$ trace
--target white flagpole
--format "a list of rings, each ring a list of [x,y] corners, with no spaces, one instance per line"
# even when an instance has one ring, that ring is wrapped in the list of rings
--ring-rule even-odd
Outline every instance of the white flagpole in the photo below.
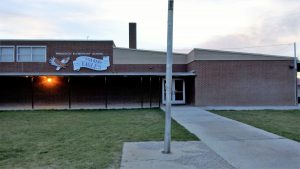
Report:
[[[172,74],[173,56],[172,52],[173,48],[173,11],[174,1],[172,0],[168,0],[168,19],[167,38],[167,51],[166,70],[166,103],[165,122],[165,126],[164,145],[164,149],[163,153],[170,153],[171,145],[171,98],[172,92],[171,94],[172,82]]]
[[[298,105],[298,86],[297,82],[298,84],[297,75],[297,61],[296,46],[296,42],[294,42],[294,62],[295,76],[295,82],[296,80],[295,87],[295,105]]]

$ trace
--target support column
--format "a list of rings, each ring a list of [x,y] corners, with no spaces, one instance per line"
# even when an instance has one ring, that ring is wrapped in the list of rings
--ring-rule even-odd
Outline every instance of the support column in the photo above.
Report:
[[[143,88],[143,77],[141,76],[140,84],[141,88],[141,108],[143,108],[143,93],[144,95]]]
[[[150,108],[152,108],[152,78],[151,75],[149,81],[150,83],[150,87],[149,85],[150,91]]]
[[[68,99],[69,109],[71,109],[71,77],[68,77]]]
[[[104,79],[105,87],[104,86],[105,90],[105,107],[107,110],[108,104],[108,98],[107,85],[107,78],[105,75]]]
[[[34,109],[34,78],[32,75],[31,80],[31,99],[32,105],[32,109]]]
[[[158,103],[160,109],[161,103],[161,98],[163,94],[162,87],[161,89],[162,83],[161,82],[161,78],[160,76],[158,80],[159,84],[159,88],[158,86],[160,93],[159,91],[160,95],[159,93],[159,98]]]

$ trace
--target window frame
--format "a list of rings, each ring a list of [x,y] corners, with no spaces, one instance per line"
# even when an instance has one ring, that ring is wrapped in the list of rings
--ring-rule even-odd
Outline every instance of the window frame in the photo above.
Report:
[[[15,62],[15,46],[11,45],[0,45],[0,48],[13,48],[13,57],[12,61],[0,61],[0,63],[4,63]],[[2,50],[0,55],[2,56]]]
[[[16,62],[32,62],[43,63],[47,62],[47,46],[40,46],[26,45],[27,46],[21,45],[16,46],[17,50],[16,51]],[[33,48],[45,48],[45,56],[43,61],[33,61]],[[30,48],[30,56],[31,60],[29,61],[19,61],[19,48],[23,48],[21,47],[26,48]]]

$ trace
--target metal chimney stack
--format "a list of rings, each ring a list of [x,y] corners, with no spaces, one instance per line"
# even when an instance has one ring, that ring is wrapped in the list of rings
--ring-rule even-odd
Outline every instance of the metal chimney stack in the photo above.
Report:
[[[138,48],[137,47],[136,42],[137,41],[136,36],[136,23],[129,23],[129,48],[134,49]]]

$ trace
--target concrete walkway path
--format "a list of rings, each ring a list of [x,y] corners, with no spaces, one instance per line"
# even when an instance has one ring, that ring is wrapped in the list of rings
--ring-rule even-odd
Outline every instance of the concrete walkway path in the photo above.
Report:
[[[173,141],[171,144],[172,149],[170,154],[164,154],[162,153],[164,142],[159,142],[151,141],[149,142],[128,142],[124,143],[121,164],[120,168],[123,169],[235,169],[235,168],[209,148],[209,147],[200,141],[189,141],[183,142]]]
[[[211,106],[199,107],[205,110],[236,110],[300,110],[300,105],[296,105],[298,106]]]
[[[246,169],[300,169],[300,143],[282,137],[245,124],[211,113],[200,108],[188,106],[181,106],[175,107],[172,108],[172,117],[178,122],[191,132],[198,136],[206,144],[213,150],[232,165],[237,168]]]

